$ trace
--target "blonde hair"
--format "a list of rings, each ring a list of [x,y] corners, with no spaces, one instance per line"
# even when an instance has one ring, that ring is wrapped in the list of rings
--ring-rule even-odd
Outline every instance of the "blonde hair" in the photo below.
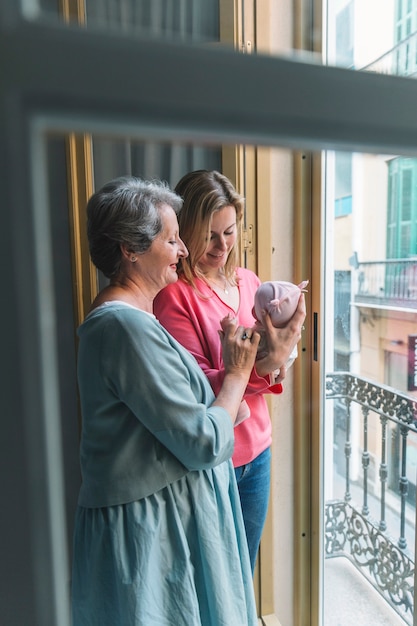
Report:
[[[211,221],[213,214],[227,206],[233,206],[236,211],[236,226],[239,235],[243,217],[244,205],[244,198],[238,193],[229,179],[218,171],[196,170],[185,175],[176,185],[175,191],[184,201],[178,217],[180,237],[188,248],[189,256],[181,259],[179,267],[179,274],[190,284],[195,288],[195,277],[205,279],[197,264],[205,252],[210,236]],[[238,263],[238,237],[235,244],[229,253],[224,269],[226,278],[236,282],[235,270]]]

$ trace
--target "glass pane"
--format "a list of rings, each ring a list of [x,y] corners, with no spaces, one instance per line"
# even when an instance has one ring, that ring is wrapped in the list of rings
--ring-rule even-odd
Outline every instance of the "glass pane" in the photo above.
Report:
[[[392,155],[339,154],[328,152],[323,157],[327,183],[325,194],[327,302],[334,302],[325,312],[326,352],[325,368],[326,396],[324,422],[325,453],[324,458],[324,584],[323,607],[325,625],[413,624],[414,544],[417,435],[415,417],[417,398],[415,381],[417,325],[416,321],[417,251],[414,235],[417,219],[415,160]],[[415,53],[417,30],[410,28],[417,15],[417,2],[362,2],[329,1],[329,62],[356,69],[412,76],[416,75]],[[367,16],[372,7],[378,10],[378,27],[370,30]],[[342,210],[341,196],[350,192],[349,212]]]
[[[325,192],[327,303],[332,302],[325,313],[325,370],[326,392],[324,422],[324,590],[323,601],[324,625],[413,624],[413,608],[417,435],[415,418],[417,405],[417,324],[416,320],[417,254],[415,235],[417,222],[416,175],[417,160],[391,155],[340,154],[328,152],[323,158],[327,184]],[[353,68],[416,77],[417,0],[399,0],[381,3],[332,0],[328,4],[328,28],[329,62]],[[340,211],[343,187],[351,190],[350,213]],[[373,27],[368,17],[378,10],[377,27]]]
[[[327,64],[387,74],[415,77],[417,73],[416,47],[417,41],[416,23],[417,7],[416,0],[411,0],[406,12],[401,0],[387,0],[383,2],[376,0],[368,0],[364,2],[355,2],[355,0],[327,0],[328,14]]]
[[[385,256],[389,237],[388,218],[401,217],[402,203],[409,204],[409,193],[392,203],[389,192],[389,165],[393,156],[352,154],[351,199],[351,213],[342,215],[336,211],[338,190],[336,171],[340,155],[328,152],[323,161],[327,180],[336,182],[327,186],[325,199],[326,247],[326,287],[324,319],[326,355],[325,364],[326,398],[324,420],[325,455],[324,460],[324,626],[358,624],[412,624],[413,590],[417,434],[415,417],[417,406],[417,388],[415,384],[417,332],[417,256],[394,254],[392,260]],[[402,229],[399,252],[409,248],[409,226]],[[414,201],[413,220],[417,221],[417,206]]]

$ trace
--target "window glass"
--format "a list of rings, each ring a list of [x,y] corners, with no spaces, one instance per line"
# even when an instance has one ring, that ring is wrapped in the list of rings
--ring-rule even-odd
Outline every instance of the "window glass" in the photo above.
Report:
[[[325,216],[326,250],[325,270],[327,278],[323,312],[324,326],[326,402],[323,416],[324,456],[324,591],[324,624],[355,624],[363,626],[373,623],[401,624],[402,619],[408,625],[408,596],[413,587],[415,499],[415,494],[416,425],[404,409],[414,416],[417,403],[417,388],[408,384],[417,366],[417,351],[413,342],[417,334],[417,259],[412,254],[410,219],[410,168],[401,172],[401,193],[389,207],[389,169],[386,156],[354,154],[352,158],[352,184],[351,213],[341,216],[334,212],[338,184],[326,186]],[[349,590],[349,601],[344,604],[347,579],[365,595],[374,584],[386,603],[369,603],[370,611],[363,609],[357,612]],[[389,552],[378,551],[375,567],[368,567],[367,549],[384,542]],[[333,153],[325,153],[324,170],[330,173],[337,159]],[[383,568],[394,581],[388,592],[378,573]],[[395,254],[389,259],[384,252],[394,245]],[[386,228],[390,216],[397,226]],[[391,597],[395,598],[396,609],[392,612]],[[335,590],[340,582],[340,594]],[[325,180],[332,181],[331,173]]]
[[[365,626],[371,623],[412,624],[413,620],[408,598],[413,596],[414,578],[415,475],[417,431],[415,421],[417,386],[413,385],[417,362],[417,251],[416,242],[417,220],[417,160],[394,155],[343,154],[327,152],[322,157],[326,183],[324,198],[326,266],[326,287],[324,299],[326,404],[323,417],[324,455],[324,591],[323,600],[324,624],[353,624]],[[354,2],[330,0],[329,5],[329,62],[367,71],[413,76],[416,71],[415,56],[417,1],[411,0]],[[382,603],[367,601],[370,611],[359,596],[370,593],[371,586],[379,592]],[[343,212],[341,201],[350,191],[350,212]],[[378,27],[373,29],[367,17],[378,12]],[[357,598],[350,594],[355,585],[362,590]],[[353,581],[348,593],[349,601],[344,603],[348,580]],[[381,572],[392,581],[385,586]],[[371,550],[376,559],[372,566],[369,559]]]
[[[352,207],[352,155],[344,153],[335,153],[335,216],[340,217],[351,213]]]

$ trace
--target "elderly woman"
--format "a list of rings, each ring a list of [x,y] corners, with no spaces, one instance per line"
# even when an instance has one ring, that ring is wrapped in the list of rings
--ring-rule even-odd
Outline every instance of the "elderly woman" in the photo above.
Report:
[[[177,213],[183,201],[164,184],[126,177],[111,181],[91,197],[87,207],[89,244],[92,261],[110,281],[92,304],[91,310],[79,329],[78,374],[82,416],[81,465],[83,480],[79,496],[74,535],[72,593],[73,626],[255,626],[257,622],[249,557],[232,460],[234,442],[233,425],[256,357],[259,335],[228,317],[222,320],[221,338],[226,375],[216,397],[195,359],[159,323],[153,315],[153,298],[162,288],[177,281],[177,262],[189,254],[179,235]]]

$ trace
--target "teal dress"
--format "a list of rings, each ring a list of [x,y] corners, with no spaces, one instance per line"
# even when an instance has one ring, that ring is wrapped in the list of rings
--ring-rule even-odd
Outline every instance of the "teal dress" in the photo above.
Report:
[[[192,356],[170,336],[153,316],[122,303],[111,302],[93,311],[79,328],[79,387],[83,422],[80,456],[83,481],[80,491],[74,530],[72,587],[72,626],[257,626],[251,570],[234,470],[230,459],[233,452],[233,428],[229,415],[220,407],[210,407],[215,397],[205,376]]]

